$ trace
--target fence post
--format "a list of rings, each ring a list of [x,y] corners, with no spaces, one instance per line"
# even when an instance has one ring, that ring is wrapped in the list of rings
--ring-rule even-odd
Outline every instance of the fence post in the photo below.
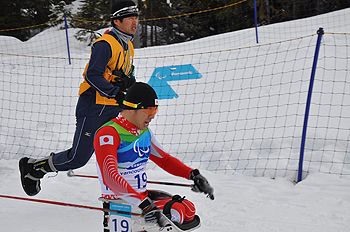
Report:
[[[257,9],[256,0],[254,0],[254,10],[255,22],[255,26],[256,38],[256,42],[259,43],[258,40],[258,36],[257,21]]]
[[[310,81],[309,83],[309,87],[306,106],[304,118],[304,122],[302,136],[300,151],[299,163],[298,178],[297,182],[300,182],[302,179],[303,169],[303,165],[304,153],[306,137],[308,120],[311,101],[313,87],[315,74],[316,71],[319,52],[322,37],[324,33],[324,32],[323,28],[319,28],[317,32],[318,36],[317,38],[317,42],[314,57],[313,64]]]
[[[67,31],[68,26],[67,25],[66,15],[64,12],[64,16],[65,26],[66,36],[67,48],[69,61],[69,65],[71,65],[70,52],[69,46],[68,33],[68,29]]]

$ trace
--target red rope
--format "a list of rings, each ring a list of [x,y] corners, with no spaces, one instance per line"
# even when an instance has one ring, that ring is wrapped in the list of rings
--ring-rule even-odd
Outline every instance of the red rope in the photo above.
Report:
[[[50,204],[63,206],[67,206],[81,208],[96,210],[109,212],[113,212],[115,213],[132,215],[136,216],[140,216],[142,214],[123,212],[125,211],[114,210],[96,207],[81,205],[68,203],[53,201],[37,199],[29,198],[18,197],[14,196],[0,195],[0,197],[5,198],[20,200],[30,201],[34,202]]]

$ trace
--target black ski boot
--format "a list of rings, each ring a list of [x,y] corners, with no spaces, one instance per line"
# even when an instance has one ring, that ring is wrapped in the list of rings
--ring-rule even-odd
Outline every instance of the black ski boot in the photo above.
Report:
[[[51,172],[57,172],[57,170],[54,166],[52,160],[54,153],[50,153],[52,154],[48,157],[44,157],[46,158],[36,160],[36,159],[25,157],[21,158],[19,162],[19,167],[21,179],[22,186],[27,195],[32,196],[33,196],[39,193],[41,189],[40,184],[40,180],[46,173]]]

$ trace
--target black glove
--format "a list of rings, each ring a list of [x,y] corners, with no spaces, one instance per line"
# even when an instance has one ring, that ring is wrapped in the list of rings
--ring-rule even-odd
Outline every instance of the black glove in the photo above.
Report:
[[[214,200],[214,196],[213,194],[214,190],[213,189],[209,184],[209,183],[205,177],[204,177],[200,174],[198,169],[196,169],[192,171],[190,175],[190,179],[194,181],[194,183],[192,186],[191,190],[195,192],[202,192],[208,195],[206,196],[208,197],[212,200]]]
[[[117,70],[119,71],[113,71],[113,75],[116,76],[112,82],[110,82],[114,85],[119,87],[119,90],[124,92],[135,83],[135,79],[124,74],[125,73],[121,70]]]
[[[157,206],[147,197],[140,203],[138,207],[141,208],[142,212],[142,216],[143,215],[146,222],[147,223],[158,223],[159,226],[163,227],[161,221],[161,212]]]
[[[119,91],[118,90],[117,96],[116,94],[115,99],[119,105],[120,107],[122,105],[123,101],[125,98],[125,94],[123,92]]]

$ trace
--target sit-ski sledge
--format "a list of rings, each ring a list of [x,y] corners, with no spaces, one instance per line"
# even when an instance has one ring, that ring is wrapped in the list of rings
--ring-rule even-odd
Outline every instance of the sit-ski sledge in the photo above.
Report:
[[[109,212],[104,211],[104,219],[103,223],[104,227],[104,232],[189,232],[194,230],[200,227],[200,219],[198,215],[195,215],[194,219],[190,223],[181,224],[172,221],[162,213],[162,216],[160,221],[161,227],[157,224],[150,223],[146,223],[144,219],[141,215],[142,212],[140,208],[129,203],[121,199],[113,199],[99,198],[99,200],[103,202],[103,208],[112,210]],[[165,192],[157,190],[158,191],[149,191],[153,194],[156,194],[158,198],[161,197],[167,197],[171,196]]]

